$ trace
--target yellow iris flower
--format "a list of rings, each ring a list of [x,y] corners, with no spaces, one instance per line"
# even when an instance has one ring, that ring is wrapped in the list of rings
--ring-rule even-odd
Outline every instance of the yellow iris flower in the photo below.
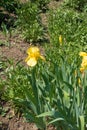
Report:
[[[29,49],[25,52],[29,55],[28,56],[25,60],[25,61],[27,64],[28,65],[32,67],[36,65],[39,58],[43,60],[45,60],[45,58],[41,55],[40,50],[38,47],[32,47],[28,48]]]
[[[62,44],[62,35],[59,36],[59,42],[61,46]]]
[[[87,70],[87,53],[85,52],[80,52],[79,55],[83,57],[82,60],[80,71],[83,72],[85,70]]]

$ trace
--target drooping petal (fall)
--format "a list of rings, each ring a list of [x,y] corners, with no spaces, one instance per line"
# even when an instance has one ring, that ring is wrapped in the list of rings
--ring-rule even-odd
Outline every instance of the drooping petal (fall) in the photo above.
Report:
[[[82,56],[87,56],[87,53],[85,52],[80,52],[79,55]]]
[[[26,64],[27,62],[27,65],[32,67],[36,65],[37,63],[37,59],[33,57],[31,58],[28,60],[27,60]]]

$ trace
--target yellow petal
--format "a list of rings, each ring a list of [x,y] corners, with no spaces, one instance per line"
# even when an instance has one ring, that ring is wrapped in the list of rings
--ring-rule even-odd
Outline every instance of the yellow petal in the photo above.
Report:
[[[31,59],[33,57],[37,59],[40,57],[40,51],[38,47],[30,47],[27,51],[27,53],[30,57]]]
[[[87,62],[87,55],[85,56],[84,56],[82,61],[83,61]]]
[[[81,67],[87,69],[87,56],[84,56],[82,60]]]
[[[62,35],[59,36],[59,42],[61,46],[62,43]]]
[[[40,51],[38,47],[35,46],[33,47],[28,48],[27,53],[28,55],[38,53],[40,53]]]
[[[82,62],[81,67],[86,68],[87,68],[87,62]]]
[[[79,55],[82,56],[87,56],[87,53],[85,52],[80,52]]]
[[[81,73],[85,72],[84,71],[84,68],[80,68]]]
[[[37,63],[37,59],[33,57],[27,60],[27,65],[32,67],[36,65]]]

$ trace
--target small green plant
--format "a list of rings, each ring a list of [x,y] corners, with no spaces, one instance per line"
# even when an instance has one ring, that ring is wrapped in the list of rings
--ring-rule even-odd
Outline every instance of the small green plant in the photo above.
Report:
[[[12,31],[11,33],[11,28],[9,29],[7,29],[7,27],[3,22],[1,26],[2,30],[2,31],[5,37],[5,41],[0,41],[1,44],[0,45],[5,45],[10,47],[10,41],[11,35]]]
[[[51,1],[49,0],[31,0],[31,2],[36,3],[38,6],[40,10],[46,10],[47,8],[47,4]]]
[[[13,0],[4,0],[0,2],[0,6],[4,8],[4,10],[5,10],[12,13],[12,12],[16,13],[16,8],[19,8],[20,4],[19,1],[15,0],[11,1]]]
[[[37,41],[42,39],[43,29],[43,28],[41,24],[40,18],[38,14],[38,8],[36,4],[34,3],[28,2],[24,4],[23,4],[22,8],[18,10],[18,22],[22,31],[23,37],[24,35],[24,39],[25,39],[29,42],[33,42],[31,41],[37,42]]]
[[[4,60],[3,61],[1,56],[0,58],[0,102],[2,101],[4,96],[3,95],[5,89],[4,87],[5,83],[4,85],[5,76],[5,73],[4,72],[7,66]],[[3,106],[0,106],[1,107]],[[1,103],[0,104],[1,105]]]
[[[70,8],[71,8],[75,9],[79,11],[83,11],[85,6],[86,4],[87,6],[87,1],[85,0],[81,1],[83,0],[64,0],[65,3],[63,4],[69,7]]]

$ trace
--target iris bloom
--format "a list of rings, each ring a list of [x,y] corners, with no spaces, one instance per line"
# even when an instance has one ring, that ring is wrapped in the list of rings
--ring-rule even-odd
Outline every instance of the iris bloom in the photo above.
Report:
[[[59,42],[61,46],[62,44],[62,35],[59,36]]]
[[[45,58],[41,55],[40,50],[38,47],[32,47],[28,48],[28,50],[26,52],[28,55],[26,59],[25,58],[25,62],[28,63],[26,64],[32,67],[36,65],[39,58],[40,59],[45,60]]]
[[[85,52],[80,52],[79,55],[83,57],[82,60],[80,71],[83,72],[85,70],[87,70],[87,53]]]

